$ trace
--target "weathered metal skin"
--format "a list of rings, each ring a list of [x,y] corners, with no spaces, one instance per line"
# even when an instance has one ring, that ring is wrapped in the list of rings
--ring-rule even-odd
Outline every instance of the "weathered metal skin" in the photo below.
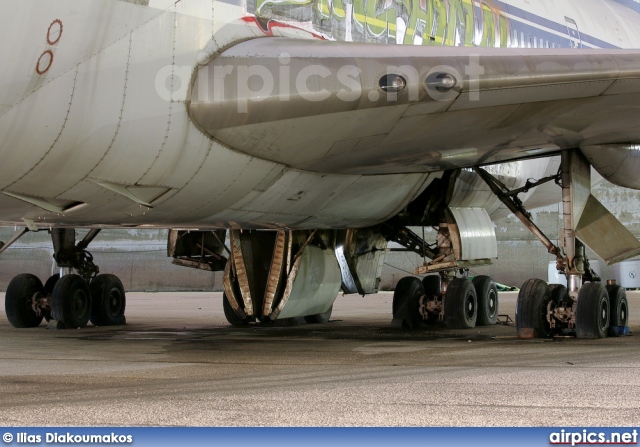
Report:
[[[613,144],[591,145],[582,146],[581,151],[586,157],[597,172],[610,182],[623,187],[640,190],[640,176],[637,175],[640,171],[640,144],[632,143],[626,144]]]
[[[187,108],[191,76],[202,59],[237,41],[266,34],[255,21],[241,20],[246,13],[241,5],[197,0],[166,1],[161,9],[112,0],[39,2],[27,0],[8,4],[0,17],[0,53],[7,70],[0,71],[0,218],[4,223],[36,226],[134,226],[194,228],[343,228],[383,221],[396,214],[421,191],[428,177],[423,174],[378,176],[343,175],[327,176],[300,170],[238,152],[208,137],[190,119]],[[53,61],[42,59],[40,68],[35,65],[45,48],[53,54]],[[298,30],[301,38],[313,38],[314,34]],[[365,204],[376,201],[375,209]]]
[[[540,99],[552,93],[511,85],[508,92],[483,83],[489,103],[480,111],[469,108],[453,111],[448,102],[432,101],[422,90],[417,100],[390,105],[377,102],[384,94],[373,89],[379,80],[375,60],[380,49],[391,62],[410,61],[417,50],[430,50],[428,65],[453,54],[448,66],[461,69],[462,48],[439,48],[444,45],[513,46],[507,16],[484,1],[476,10],[463,3],[431,1],[402,6],[399,1],[368,10],[361,0],[342,6],[321,0],[305,4],[263,1],[247,9],[243,3],[195,0],[153,1],[73,0],[42,2],[28,0],[8,3],[0,18],[0,48],[6,70],[0,71],[0,204],[2,222],[36,227],[63,226],[218,228],[351,228],[375,225],[396,215],[428,185],[432,178],[424,172],[480,161],[514,160],[601,135],[601,127],[588,125],[599,118],[616,119],[633,134],[634,112],[623,119],[618,95],[604,95],[591,102],[573,98],[561,103],[513,104],[524,94]],[[280,54],[268,43],[279,37],[304,41],[290,44],[289,67],[293,69],[320,56],[335,63],[348,57],[326,53],[343,45],[318,41],[317,56],[304,51],[312,40],[330,39],[425,44],[421,49],[376,45],[374,55],[353,54],[369,85],[362,101],[321,102],[294,108],[308,115],[271,123],[269,115],[291,117],[285,101],[267,113],[260,102],[249,101],[249,114],[256,123],[237,127],[237,113],[226,116],[235,127],[219,127],[214,138],[193,121],[189,111],[195,105],[191,88],[197,66],[204,67],[245,47],[236,44],[260,37],[264,48],[252,56],[279,60]],[[559,86],[562,91],[598,93],[599,81]],[[628,100],[635,103],[636,80],[613,90],[629,93]],[[387,20],[391,15],[405,22],[407,35],[388,33],[401,23]],[[633,34],[620,28],[620,46],[634,43]],[[554,73],[579,72],[580,66],[547,67]],[[551,1],[529,6],[539,15],[552,7]],[[543,65],[547,49],[526,54]],[[465,85],[456,85],[457,103],[463,99]],[[320,86],[325,79],[314,75],[309,87]],[[602,40],[608,37],[597,25],[592,31]],[[510,105],[498,105],[496,97],[509,98]],[[472,18],[482,19],[473,33]],[[368,96],[371,91],[381,95],[374,102]],[[255,144],[239,141],[248,135]],[[581,113],[570,113],[577,104]],[[487,71],[487,80],[497,78]]]

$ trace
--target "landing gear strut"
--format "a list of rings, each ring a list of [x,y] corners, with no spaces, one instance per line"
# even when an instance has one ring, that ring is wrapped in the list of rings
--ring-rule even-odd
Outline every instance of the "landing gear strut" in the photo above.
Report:
[[[557,176],[553,176],[519,190],[510,191],[484,169],[474,168],[502,201],[545,246],[551,254],[556,257],[558,270],[564,273],[567,279],[567,287],[560,285],[547,285],[543,280],[533,279],[527,280],[519,292],[516,310],[516,325],[519,338],[533,338],[548,337],[560,332],[574,333],[578,338],[603,338],[609,334],[616,335],[623,334],[627,330],[628,306],[624,290],[612,282],[606,287],[590,267],[585,252],[584,241],[609,264],[632,257],[640,252],[640,242],[590,194],[591,183],[589,163],[578,150],[564,150],[561,155],[561,169]],[[529,188],[554,179],[562,188],[563,212],[563,227],[560,239],[560,247],[555,246],[533,222],[530,216],[516,196]]]
[[[9,322],[16,328],[37,327],[43,319],[55,321],[58,328],[83,328],[90,321],[95,325],[117,325],[126,323],[124,315],[126,302],[124,289],[119,279],[113,275],[99,275],[99,269],[93,262],[93,257],[86,249],[101,230],[92,230],[76,245],[75,240],[75,229],[51,229],[54,251],[54,258],[60,270],[60,274],[52,275],[43,286],[39,278],[30,274],[17,275],[10,283],[5,296],[5,307]]]
[[[461,227],[470,221],[486,230],[478,232],[487,236],[473,242],[486,248],[495,245],[495,237],[490,219],[484,210],[458,208],[446,210],[446,222],[441,223],[438,228],[437,243],[431,248],[419,236],[405,228],[392,240],[403,245],[408,249],[433,260],[416,269],[416,274],[427,274],[422,281],[414,277],[407,277],[400,280],[395,289],[393,303],[393,327],[415,328],[424,323],[435,324],[442,322],[450,329],[464,329],[493,324],[497,322],[498,306],[498,295],[495,282],[489,276],[478,276],[472,281],[467,278],[469,267],[491,264],[489,259],[475,259],[468,247],[473,244],[464,245],[470,239]]]

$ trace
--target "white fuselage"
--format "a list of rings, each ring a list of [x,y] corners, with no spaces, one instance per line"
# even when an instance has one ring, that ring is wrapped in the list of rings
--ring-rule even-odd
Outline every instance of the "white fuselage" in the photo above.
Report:
[[[268,228],[345,228],[372,225],[394,216],[440,174],[424,172],[402,172],[380,175],[356,175],[304,171],[235,151],[205,135],[190,119],[188,108],[191,78],[199,63],[212,57],[219,49],[250,37],[269,35],[310,39],[321,38],[352,39],[358,35],[358,23],[365,23],[362,33],[381,32],[350,8],[331,3],[328,10],[357,15],[332,36],[329,29],[313,29],[313,24],[290,18],[264,31],[244,6],[208,0],[154,1],[86,0],[22,1],[8,3],[0,17],[2,66],[0,77],[0,220],[7,223],[32,222],[36,225]],[[498,25],[491,32],[478,26],[465,32],[472,43],[532,47],[559,45],[589,47],[606,44],[624,48],[640,47],[640,15],[612,0],[523,1],[510,0],[488,13]],[[494,171],[513,187],[521,186],[528,178],[541,177],[556,168],[546,160],[512,162]],[[420,21],[399,18],[386,29],[384,39],[402,43],[427,44],[431,30],[423,29],[420,39],[408,36]],[[445,44],[463,43],[464,39],[445,23],[446,33],[430,41]],[[471,205],[497,209],[499,202],[474,190]],[[261,2],[259,8],[274,7],[283,2]],[[535,18],[545,17],[545,22],[537,24]],[[563,37],[560,26],[568,29]]]

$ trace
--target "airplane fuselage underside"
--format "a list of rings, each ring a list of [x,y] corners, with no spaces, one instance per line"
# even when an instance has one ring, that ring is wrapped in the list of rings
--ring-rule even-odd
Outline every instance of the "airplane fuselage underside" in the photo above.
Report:
[[[559,149],[557,130],[546,116],[547,129],[523,131],[531,122],[514,118],[519,106],[490,107],[481,118],[462,112],[435,113],[450,103],[430,100],[368,106],[347,117],[328,107],[317,117],[313,109],[325,103],[309,102],[312,116],[226,128],[209,135],[193,109],[191,82],[197,67],[206,68],[206,59],[225,61],[225,56],[211,57],[217,50],[254,36],[258,44],[275,47],[279,36],[303,38],[302,49],[316,41],[320,48],[332,49],[313,32],[273,25],[267,35],[256,21],[242,20],[239,7],[215,3],[217,14],[232,22],[212,22],[198,2],[182,1],[164,11],[112,0],[85,2],[79,0],[59,3],[14,2],[0,19],[4,32],[14,37],[1,42],[6,68],[0,78],[0,198],[1,220],[7,223],[33,221],[35,225],[275,228],[340,228],[368,226],[389,219],[400,211],[446,169],[507,158],[536,155]],[[514,187],[545,171],[546,164],[518,163],[495,171]],[[248,113],[232,113],[238,106],[237,97],[212,115],[254,119],[259,108],[274,103],[250,101]],[[482,144],[471,144],[482,135],[492,135]],[[538,116],[544,115],[544,103],[535,105]],[[293,53],[294,65],[306,62]],[[485,195],[477,205],[487,205]],[[352,100],[341,105],[353,108]],[[540,132],[547,133],[541,145]],[[381,144],[391,136],[392,144]],[[509,128],[507,121],[520,123]],[[412,130],[402,130],[413,122]]]
[[[516,323],[520,337],[541,337],[567,331],[588,339],[623,334],[628,318],[626,297],[619,286],[604,287],[585,259],[585,243],[609,263],[640,254],[640,242],[591,195],[591,166],[615,184],[640,189],[634,170],[639,169],[640,50],[617,50],[640,46],[640,13],[614,0],[589,1],[589,12],[575,2],[472,0],[406,2],[237,0],[71,0],[42,2],[28,0],[6,4],[0,19],[3,70],[0,74],[0,222],[27,225],[0,247],[0,253],[28,231],[50,230],[56,261],[61,271],[44,282],[32,274],[17,275],[9,285],[5,299],[6,316],[15,327],[37,327],[45,317],[64,327],[123,324],[126,300],[120,280],[100,273],[87,249],[102,227],[171,227],[167,253],[180,265],[224,273],[224,310],[230,324],[304,320],[310,323],[328,321],[337,292],[375,294],[389,240],[426,260],[413,275],[399,281],[393,299],[394,323],[403,327],[442,322],[452,329],[495,324],[498,310],[497,284],[486,275],[468,279],[469,269],[488,264],[498,255],[493,218],[511,211],[548,247],[569,285],[549,288],[541,279],[526,282],[519,297]],[[525,207],[556,203],[560,197],[549,194],[553,182],[562,188],[563,226],[558,247],[536,227]],[[415,225],[434,227],[436,241],[430,244],[408,227]],[[93,227],[81,242],[75,243],[77,227]],[[588,19],[607,16],[613,26]]]

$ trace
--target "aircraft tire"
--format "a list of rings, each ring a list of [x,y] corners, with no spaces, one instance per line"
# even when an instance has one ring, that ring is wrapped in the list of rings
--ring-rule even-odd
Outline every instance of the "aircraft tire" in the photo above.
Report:
[[[402,320],[402,327],[415,328],[420,326],[423,320],[419,309],[421,297],[425,294],[424,288],[421,280],[412,276],[401,278],[397,284],[393,296],[393,302],[392,307],[394,320]]]
[[[449,284],[445,295],[444,310],[445,323],[448,329],[466,329],[475,327],[477,321],[478,311],[478,302],[475,288],[472,282],[465,278],[455,278]]]
[[[628,326],[629,308],[625,289],[619,285],[607,285],[606,288],[609,298],[610,304],[610,324],[609,335],[615,337],[619,337],[623,335],[621,332],[617,332],[612,328],[617,327],[624,327]]]
[[[547,320],[547,310],[548,304],[551,299],[551,291],[547,283],[539,279],[529,279],[523,285],[518,295],[516,307],[516,325],[517,333],[520,338],[545,338],[551,336],[551,330],[550,325]]]
[[[478,308],[478,314],[476,324],[476,326],[484,326],[495,325],[497,321],[499,304],[497,287],[495,282],[491,277],[482,275],[475,277],[472,281],[476,291]]]
[[[44,284],[44,294],[47,295],[51,295],[56,284],[60,278],[60,274],[55,274],[50,277],[47,280]]]
[[[74,274],[69,274],[60,278],[53,289],[51,300],[52,317],[63,324],[67,328],[84,328],[87,324],[90,318],[92,305],[91,293],[89,285],[85,279],[78,275]]]
[[[44,289],[43,294],[50,297],[56,284],[60,278],[60,274],[54,274],[48,278],[44,285]],[[43,313],[45,319],[48,323],[51,319],[51,309],[50,309]]]
[[[589,283],[583,285],[579,292],[576,313],[576,337],[586,339],[602,338],[606,337],[608,332],[610,319],[610,309],[609,296],[605,287],[602,283],[597,282]]]
[[[117,276],[109,274],[102,274],[94,278],[91,282],[90,286],[92,301],[90,321],[96,326],[105,326],[122,325],[126,323],[125,313],[126,303],[126,297],[123,285]]]
[[[237,315],[235,311],[232,307],[228,300],[226,293],[223,293],[223,308],[225,317],[228,323],[234,326],[242,327],[243,326],[247,326],[249,322],[248,319],[244,319]]]
[[[425,291],[425,295],[429,298],[439,295],[441,288],[441,279],[439,275],[427,275],[422,279],[422,283]]]
[[[43,291],[43,285],[39,278],[31,274],[20,274],[12,279],[7,288],[5,296],[5,310],[7,318],[12,326],[16,328],[30,328],[39,326],[42,321],[43,316],[36,313],[32,308],[32,298]]]
[[[307,323],[316,324],[321,323],[325,323],[329,321],[332,313],[332,310],[333,306],[331,306],[326,312],[318,314],[306,316],[305,315],[304,319]]]
[[[291,327],[299,325],[305,323],[305,317],[289,317],[291,318],[277,319],[273,322],[275,326],[286,327]]]

